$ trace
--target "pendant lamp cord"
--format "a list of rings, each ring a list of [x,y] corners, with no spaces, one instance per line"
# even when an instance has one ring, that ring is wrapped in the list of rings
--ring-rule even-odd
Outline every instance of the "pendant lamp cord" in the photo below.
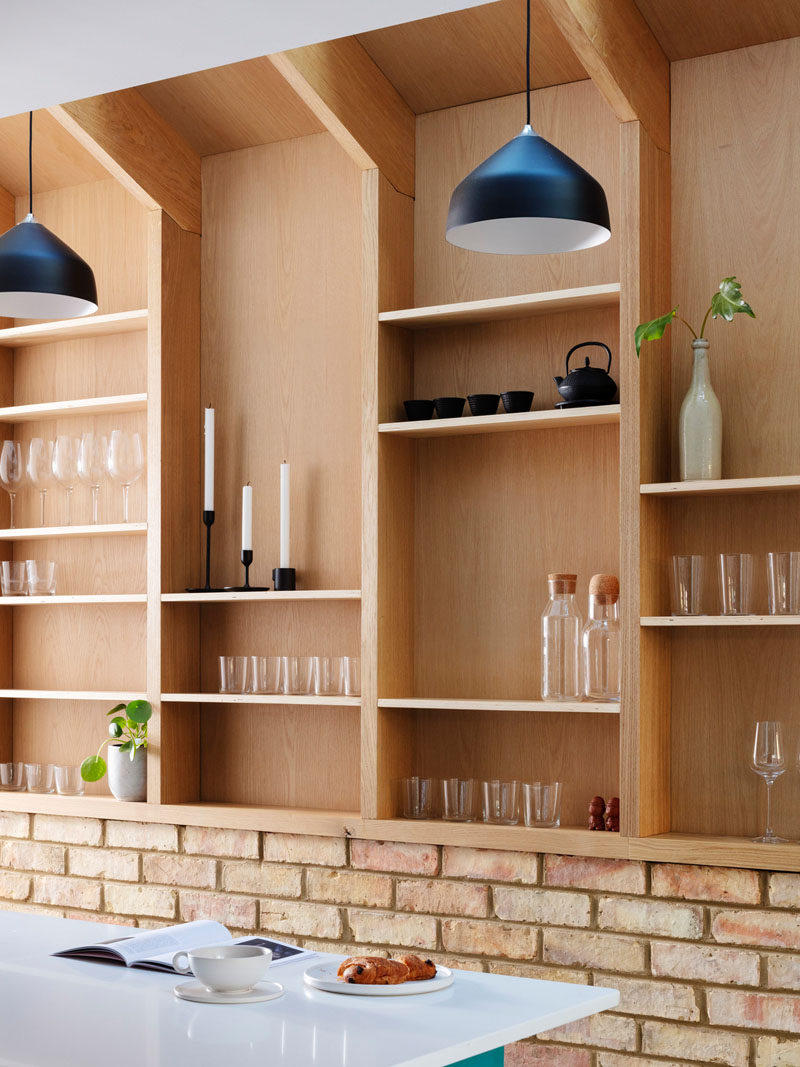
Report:
[[[29,149],[28,156],[29,196],[29,214],[33,215],[33,201],[32,178],[32,145],[33,123],[33,111],[29,112]]]
[[[526,19],[526,125],[531,126],[531,0],[527,0]]]

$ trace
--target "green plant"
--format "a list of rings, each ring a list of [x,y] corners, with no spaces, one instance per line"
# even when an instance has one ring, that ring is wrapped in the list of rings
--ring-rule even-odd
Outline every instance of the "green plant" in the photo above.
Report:
[[[741,293],[741,286],[735,276],[723,278],[718,290],[713,296],[709,307],[705,314],[699,335],[685,319],[678,315],[678,306],[666,314],[649,322],[638,325],[635,331],[635,341],[637,356],[639,356],[642,341],[660,339],[663,335],[667,327],[674,318],[678,318],[690,331],[695,339],[703,338],[709,315],[714,319],[721,317],[730,323],[736,313],[744,313],[755,319],[753,309],[744,300]]]
[[[119,747],[120,752],[128,752],[132,762],[138,749],[147,747],[147,725],[152,715],[152,708],[148,700],[138,699],[126,704],[120,703],[106,713],[112,717],[108,727],[109,737],[103,741],[96,755],[87,757],[81,764],[81,776],[85,781],[92,782],[100,780],[106,772],[107,765],[101,754],[103,747],[121,738],[126,738]]]

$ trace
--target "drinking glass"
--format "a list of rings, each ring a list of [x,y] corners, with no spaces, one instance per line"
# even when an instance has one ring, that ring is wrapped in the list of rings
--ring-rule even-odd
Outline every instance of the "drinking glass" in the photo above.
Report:
[[[35,436],[29,443],[27,463],[27,475],[30,482],[40,492],[40,526],[45,527],[45,504],[47,491],[53,481],[52,463],[53,455],[53,442]]]
[[[753,771],[765,779],[767,794],[766,828],[763,835],[754,839],[755,843],[773,844],[784,843],[786,839],[778,837],[774,832],[771,825],[771,790],[774,782],[786,771],[781,722],[776,721],[758,721],[756,725],[752,764]]]
[[[703,571],[703,557],[699,555],[673,555],[672,560],[672,615],[679,616],[698,615],[702,613]]]
[[[0,789],[7,791],[19,791],[25,789],[25,767],[23,763],[19,762],[11,762],[9,763],[0,763]]]
[[[250,691],[254,693],[269,694],[278,694],[282,692],[282,675],[281,668],[282,664],[281,657],[275,656],[251,656]]]
[[[91,489],[92,499],[92,524],[98,524],[98,502],[100,486],[107,471],[107,459],[108,445],[106,437],[92,432],[86,432],[81,436],[78,457],[77,471],[79,479]]]
[[[26,567],[24,561],[3,561],[0,570],[0,586],[3,596],[18,596],[25,595],[27,590],[26,581]]]
[[[719,554],[720,611],[722,615],[750,615],[751,594],[752,590],[753,556],[745,553]]]
[[[405,818],[427,819],[432,817],[433,809],[434,781],[430,778],[415,777],[402,778],[403,814]]]
[[[800,552],[792,551],[788,552],[767,552],[768,606],[769,615],[792,614],[800,614]]]
[[[560,824],[561,782],[546,783],[536,782],[531,784],[523,783],[522,792],[523,817],[525,825],[531,827],[558,828]]]
[[[55,787],[58,794],[80,796],[84,795],[84,782],[81,776],[79,766],[71,765],[54,765],[53,769],[54,771]]]
[[[360,657],[342,657],[344,684],[344,694],[348,696],[359,696],[361,692],[360,671]]]
[[[489,823],[509,825],[515,825],[519,820],[520,783],[516,781],[489,780],[482,782],[483,806],[483,820]]]
[[[42,596],[55,595],[56,589],[56,583],[55,576],[56,566],[55,562],[26,560],[27,586],[28,596]]]
[[[282,665],[284,693],[288,695],[306,695],[313,692],[313,662],[311,656],[284,656]]]
[[[49,764],[25,763],[25,769],[27,780],[27,788],[29,792],[46,793],[52,793],[54,790],[54,784],[53,765]]]
[[[0,485],[8,492],[10,499],[10,528],[15,528],[15,504],[16,494],[23,485],[25,480],[25,468],[22,445],[19,441],[5,440],[0,453]]]
[[[313,663],[314,693],[318,695],[337,695],[343,692],[343,657],[314,656]]]
[[[248,658],[244,656],[219,656],[220,670],[220,693],[242,693],[246,692]]]
[[[442,782],[442,818],[447,821],[462,822],[470,822],[474,820],[474,801],[475,793],[473,779],[444,778]]]
[[[66,525],[71,525],[71,501],[74,488],[78,478],[78,457],[80,449],[80,439],[63,435],[59,435],[54,442],[52,465],[53,476],[67,493],[67,518]]]
[[[139,433],[130,434],[121,430],[113,430],[111,435],[108,447],[107,464],[108,472],[113,479],[121,484],[123,492],[123,521],[128,523],[128,497],[130,486],[136,482],[143,473],[145,463],[143,447]]]

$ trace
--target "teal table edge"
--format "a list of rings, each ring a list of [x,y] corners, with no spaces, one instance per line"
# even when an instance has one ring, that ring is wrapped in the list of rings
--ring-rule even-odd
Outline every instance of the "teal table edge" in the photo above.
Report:
[[[504,1059],[504,1049],[501,1047],[458,1062],[454,1067],[503,1067]]]

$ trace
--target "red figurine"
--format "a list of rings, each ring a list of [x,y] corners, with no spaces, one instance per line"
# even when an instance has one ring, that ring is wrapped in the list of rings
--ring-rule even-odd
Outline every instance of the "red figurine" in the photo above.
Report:
[[[620,802],[618,797],[612,797],[605,808],[605,827],[607,831],[619,832],[620,828]]]
[[[596,831],[601,831],[606,829],[603,816],[606,809],[606,803],[603,797],[599,796],[594,796],[591,801],[589,807],[589,830]]]

